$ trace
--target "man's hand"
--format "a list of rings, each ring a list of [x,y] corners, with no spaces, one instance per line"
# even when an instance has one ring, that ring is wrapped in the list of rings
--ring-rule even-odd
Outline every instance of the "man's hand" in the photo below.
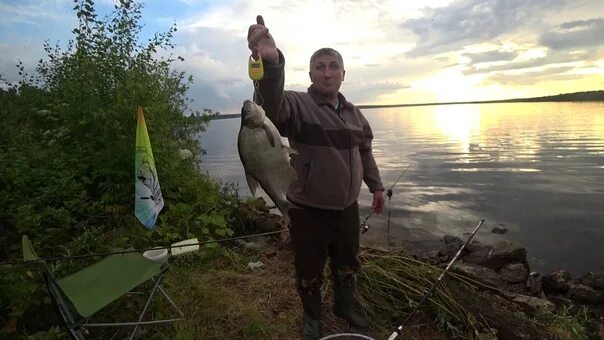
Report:
[[[268,30],[264,25],[264,21],[261,15],[258,15],[256,19],[257,23],[249,26],[247,39],[248,41],[248,46],[252,53],[253,58],[257,61],[259,56],[266,62],[275,64],[279,62],[279,57],[275,42]]]
[[[379,214],[383,211],[385,203],[385,199],[384,196],[383,191],[377,191],[373,192],[373,198],[372,209],[373,213],[378,214]]]

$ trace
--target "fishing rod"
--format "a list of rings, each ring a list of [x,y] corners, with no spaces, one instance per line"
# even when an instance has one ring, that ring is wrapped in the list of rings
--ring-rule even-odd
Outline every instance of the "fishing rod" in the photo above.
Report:
[[[0,266],[7,265],[23,264],[34,263],[42,261],[52,261],[72,259],[78,259],[94,257],[102,257],[132,253],[138,253],[151,250],[156,250],[178,248],[182,248],[199,245],[204,245],[214,243],[219,243],[236,240],[243,239],[265,236],[281,233],[287,231],[286,229],[282,230],[242,236],[197,242],[186,243],[177,245],[173,244],[168,246],[158,248],[157,246],[150,248],[134,250],[127,250],[114,252],[78,255],[58,257],[44,258],[37,260],[24,260],[0,262]]]
[[[410,166],[409,164],[402,172],[396,180],[392,185],[387,191],[388,203],[388,227],[387,225],[388,233],[388,240],[389,238],[390,216],[390,204],[393,192],[394,187],[406,172]],[[363,234],[367,232],[369,228],[369,226],[367,223],[368,219],[375,213],[372,211],[362,220],[360,228],[361,230],[361,234]]]
[[[318,340],[336,339],[334,338],[347,337],[345,338],[353,337],[363,339],[371,340],[375,340],[375,339],[365,335],[356,333],[337,333],[339,334],[334,334],[323,337]]]
[[[404,327],[417,312],[419,308],[428,298],[431,295],[438,284],[449,270],[465,248],[470,242],[484,222],[484,219],[481,219],[469,237],[465,242],[459,249],[451,261],[447,265],[443,272],[439,276],[432,286],[430,288],[423,296],[419,303],[407,316],[403,322],[391,335],[387,340],[393,340],[397,338],[402,332]]]

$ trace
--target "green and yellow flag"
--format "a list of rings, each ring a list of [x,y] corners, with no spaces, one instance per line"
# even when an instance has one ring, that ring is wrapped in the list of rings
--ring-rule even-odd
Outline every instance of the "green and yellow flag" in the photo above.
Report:
[[[164,203],[160,187],[149,137],[147,130],[142,107],[138,106],[138,119],[136,135],[135,164],[135,216],[149,229],[153,230],[158,216],[164,205]]]

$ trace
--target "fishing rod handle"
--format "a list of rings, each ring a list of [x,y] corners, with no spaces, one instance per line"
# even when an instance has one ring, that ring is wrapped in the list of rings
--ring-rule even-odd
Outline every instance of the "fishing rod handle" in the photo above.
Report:
[[[392,333],[388,339],[388,340],[392,340],[396,339],[402,330],[402,327],[399,327],[397,330]]]

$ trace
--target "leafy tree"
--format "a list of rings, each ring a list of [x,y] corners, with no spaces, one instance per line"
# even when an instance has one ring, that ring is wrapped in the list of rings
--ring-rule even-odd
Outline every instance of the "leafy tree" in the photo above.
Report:
[[[172,39],[177,27],[173,24],[166,33],[157,33],[145,42],[140,41],[142,4],[121,0],[110,15],[99,20],[92,0],[77,0],[73,8],[78,18],[78,26],[73,29],[74,38],[65,49],[45,43],[47,58],[40,60],[33,75],[25,74],[23,64],[17,65],[23,78],[15,88],[0,92],[2,118],[1,157],[7,166],[2,169],[2,206],[0,216],[5,227],[8,244],[15,244],[20,234],[59,234],[70,236],[83,226],[101,226],[110,227],[135,224],[132,216],[133,194],[133,152],[136,122],[136,106],[144,106],[163,192],[167,203],[178,203],[171,209],[169,204],[161,220],[162,227],[179,226],[199,226],[198,231],[219,229],[218,234],[224,234],[225,222],[228,218],[229,195],[220,195],[220,189],[214,182],[200,174],[199,157],[202,151],[197,137],[204,129],[212,112],[207,110],[186,116],[189,101],[185,95],[193,79],[173,70],[172,65],[182,57],[174,57]],[[190,150],[194,156],[190,159],[180,159],[179,150]],[[180,229],[169,238],[184,236]],[[158,56],[162,50],[166,56]]]
[[[46,58],[39,61],[34,74],[26,74],[22,63],[18,65],[22,80],[9,90],[0,90],[0,218],[0,258],[20,258],[20,235],[30,234],[43,257],[100,251],[105,247],[122,245],[128,243],[140,247],[197,236],[227,235],[232,231],[227,227],[236,198],[235,192],[224,189],[201,173],[199,164],[202,151],[198,138],[213,113],[209,110],[187,114],[189,99],[185,96],[193,78],[172,69],[173,64],[183,58],[172,55],[175,25],[143,42],[140,37],[142,5],[128,0],[119,0],[111,14],[101,19],[97,16],[93,0],[76,0],[73,9],[78,18],[78,26],[73,29],[74,39],[64,48],[45,43]],[[160,216],[159,225],[154,232],[148,232],[133,216],[134,192],[134,154],[136,119],[136,107],[143,106],[166,206]],[[0,320],[21,315],[28,308],[20,306],[18,310],[0,309]],[[9,292],[1,286],[12,282],[8,272],[0,282],[0,290]],[[194,157],[183,159],[178,153],[184,149],[191,151]],[[15,299],[0,294],[1,307]]]

